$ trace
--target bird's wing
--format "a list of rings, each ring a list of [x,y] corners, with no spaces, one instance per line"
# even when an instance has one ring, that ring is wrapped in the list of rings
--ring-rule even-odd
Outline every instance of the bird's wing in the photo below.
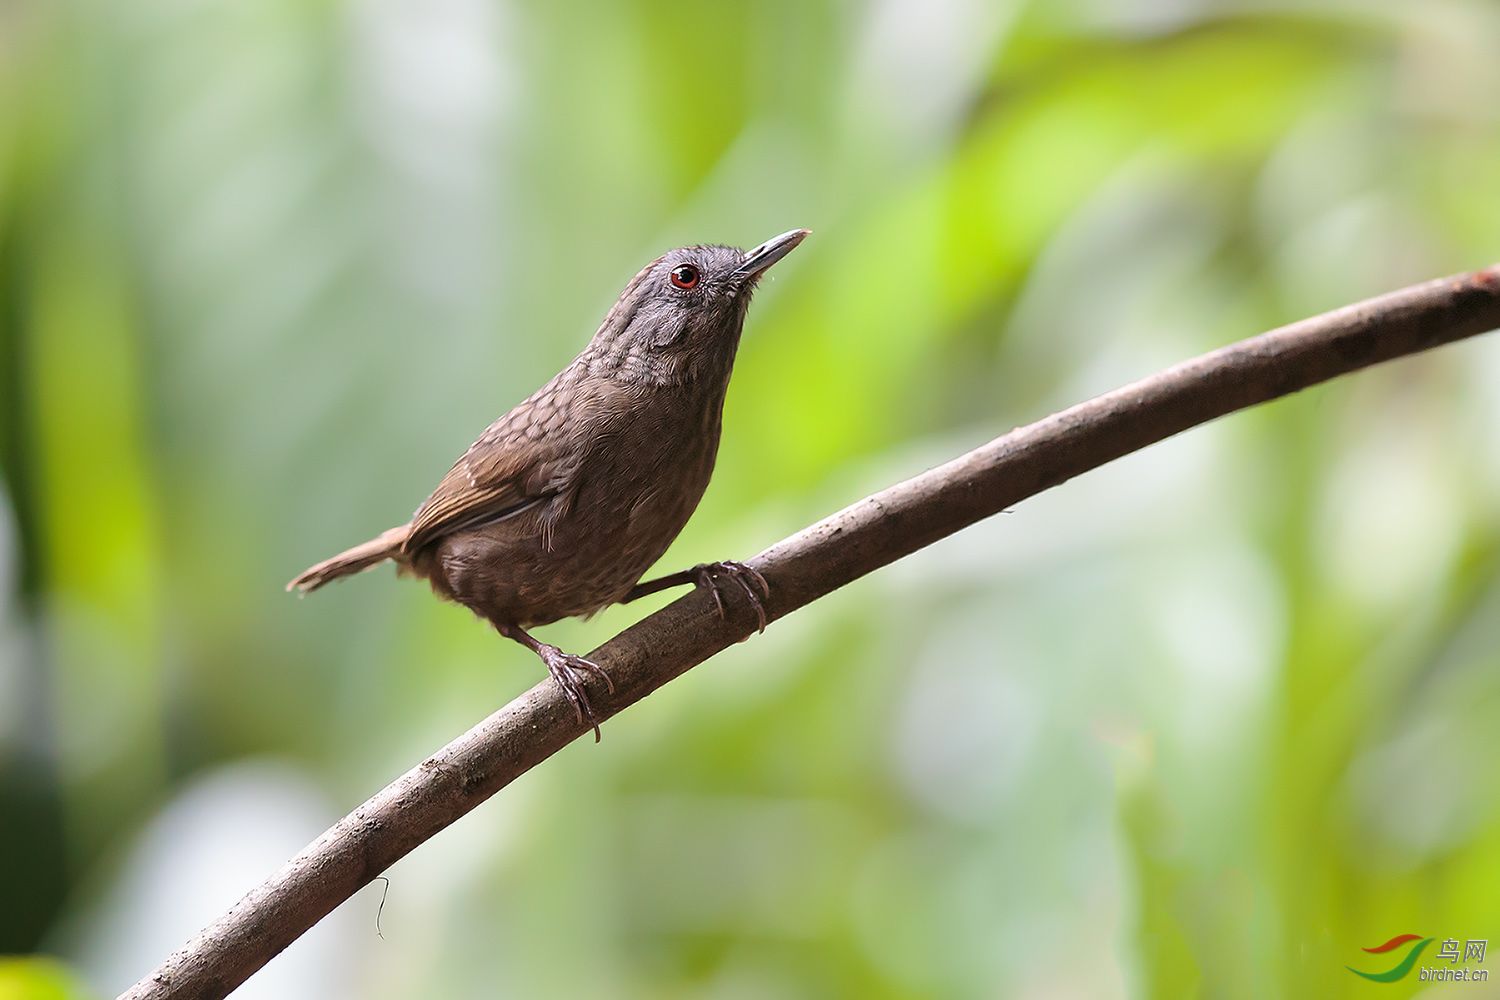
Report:
[[[580,470],[584,450],[575,423],[593,408],[580,399],[576,387],[560,377],[491,425],[455,464],[415,514],[402,552],[411,553],[449,533],[507,517],[571,491]]]

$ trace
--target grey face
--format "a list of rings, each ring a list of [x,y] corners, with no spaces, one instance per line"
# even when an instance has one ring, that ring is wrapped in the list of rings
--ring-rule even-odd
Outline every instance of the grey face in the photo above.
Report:
[[[793,249],[808,235],[808,230],[794,230],[774,238],[747,252],[730,247],[711,245],[688,247],[670,251],[638,273],[617,300],[579,360],[591,371],[634,382],[667,385],[698,381],[722,387],[732,366],[751,293],[763,273]]]
[[[636,279],[639,301],[629,324],[632,335],[660,350],[677,346],[691,350],[709,350],[713,341],[731,341],[727,345],[732,351],[753,289],[767,269],[795,248],[808,234],[807,230],[791,230],[749,251],[718,245],[695,246],[673,250],[654,262]]]
[[[734,248],[723,246],[697,246],[670,251],[650,268],[643,304],[633,324],[656,347],[665,347],[723,333],[742,316],[755,278],[743,279],[736,273],[743,254]]]

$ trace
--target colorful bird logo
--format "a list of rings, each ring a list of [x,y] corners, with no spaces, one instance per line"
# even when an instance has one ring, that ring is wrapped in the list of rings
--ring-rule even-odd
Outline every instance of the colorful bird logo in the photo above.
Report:
[[[1386,983],[1398,981],[1407,975],[1414,966],[1424,949],[1432,942],[1433,938],[1410,933],[1395,936],[1379,946],[1363,948],[1365,952],[1373,954],[1384,954],[1392,952],[1412,942],[1417,942],[1397,964],[1385,972],[1377,973],[1365,972],[1346,965],[1349,970],[1359,976],[1372,981]]]

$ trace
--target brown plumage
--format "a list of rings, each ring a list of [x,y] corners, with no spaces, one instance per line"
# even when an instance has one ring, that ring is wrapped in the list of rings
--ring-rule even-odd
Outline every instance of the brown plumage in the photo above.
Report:
[[[599,666],[533,638],[526,629],[569,617],[589,615],[610,604],[690,581],[710,588],[722,614],[721,582],[736,582],[764,624],[765,580],[747,566],[734,562],[708,564],[642,584],[637,583],[684,527],[710,481],[720,436],[722,408],[751,293],[763,272],[801,243],[808,231],[794,229],[746,253],[730,247],[702,246],[677,249],[648,264],[627,286],[584,351],[552,380],[491,425],[460,458],[409,522],[308,569],[288,584],[288,590],[312,591],[332,580],[393,560],[401,571],[425,577],[439,595],[462,604],[538,654],[582,720],[594,721],[583,679],[589,673],[614,687]]]

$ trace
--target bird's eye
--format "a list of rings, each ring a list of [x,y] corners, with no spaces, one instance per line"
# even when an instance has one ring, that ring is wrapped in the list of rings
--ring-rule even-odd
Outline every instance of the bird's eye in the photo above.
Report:
[[[700,278],[700,272],[696,266],[689,264],[682,264],[670,271],[670,279],[673,285],[684,290],[692,290],[698,285]]]

